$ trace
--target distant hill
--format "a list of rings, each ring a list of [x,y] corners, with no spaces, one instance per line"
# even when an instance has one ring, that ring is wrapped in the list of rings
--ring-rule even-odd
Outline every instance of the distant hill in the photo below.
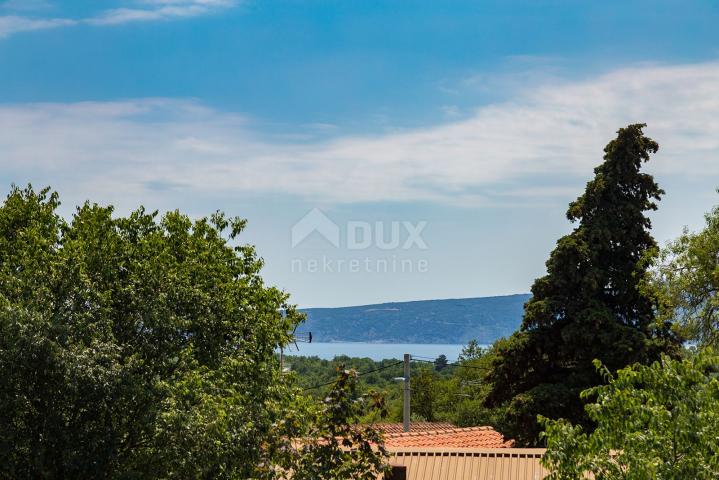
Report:
[[[302,310],[308,318],[301,331],[311,331],[315,342],[337,342],[430,343],[463,344],[474,338],[481,344],[488,344],[501,337],[510,335],[520,326],[524,304],[530,297],[529,293],[504,296],[386,303],[373,305],[333,308],[311,308]]]

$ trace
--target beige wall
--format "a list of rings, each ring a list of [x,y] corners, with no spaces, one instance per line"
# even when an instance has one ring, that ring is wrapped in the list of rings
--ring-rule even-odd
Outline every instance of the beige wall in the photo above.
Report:
[[[403,465],[407,467],[407,480],[540,480],[548,473],[539,463],[545,449],[518,449],[514,448],[492,449],[451,449],[429,448],[405,448],[403,449],[390,449],[391,457],[389,462],[393,465]]]

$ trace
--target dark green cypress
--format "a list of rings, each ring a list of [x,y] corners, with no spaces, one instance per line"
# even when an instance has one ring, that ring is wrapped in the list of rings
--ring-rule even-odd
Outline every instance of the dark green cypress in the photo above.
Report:
[[[550,418],[564,418],[591,428],[579,396],[580,392],[603,382],[591,361],[597,358],[612,371],[637,362],[646,363],[657,359],[660,353],[674,351],[679,343],[666,326],[656,324],[654,303],[639,287],[646,270],[645,255],[657,247],[650,231],[651,223],[645,212],[657,209],[657,203],[663,193],[651,175],[641,172],[641,167],[658,149],[658,144],[642,133],[643,124],[633,124],[619,130],[617,137],[605,147],[604,162],[594,169],[595,176],[587,185],[584,194],[568,206],[567,218],[578,225],[573,231],[560,239],[546,264],[548,274],[534,281],[531,300],[527,301],[521,330],[497,347],[498,353],[491,376],[492,388],[487,400],[488,405],[506,409],[506,431],[527,446],[539,443],[538,413]]]

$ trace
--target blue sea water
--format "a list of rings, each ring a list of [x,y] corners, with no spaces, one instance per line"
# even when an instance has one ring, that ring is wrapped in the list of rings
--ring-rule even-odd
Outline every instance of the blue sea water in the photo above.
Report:
[[[443,354],[451,361],[456,361],[464,345],[446,344],[402,344],[380,343],[341,342],[333,343],[298,343],[296,349],[294,345],[284,351],[286,355],[316,356],[323,359],[332,360],[335,356],[346,355],[352,357],[367,357],[374,360],[391,359],[402,359],[405,352],[417,357],[423,357],[427,359],[433,359]]]

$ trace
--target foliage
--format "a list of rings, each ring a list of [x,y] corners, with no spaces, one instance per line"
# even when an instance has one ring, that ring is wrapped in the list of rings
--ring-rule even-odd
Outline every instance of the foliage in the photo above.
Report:
[[[320,359],[319,357],[285,356],[285,364],[290,367],[298,379],[299,385],[304,388],[331,383],[335,380],[337,370],[351,369],[361,372],[373,372],[358,378],[358,390],[365,393],[371,390],[380,391],[390,400],[401,396],[401,384],[394,380],[394,378],[403,376],[403,366],[399,359],[387,359],[379,361],[375,361],[369,358],[355,358],[342,355],[330,360]],[[316,388],[308,389],[305,393],[322,400],[329,390],[329,386],[322,388]]]
[[[434,360],[435,370],[439,372],[444,369],[448,364],[448,360],[446,356],[447,355],[441,354]]]
[[[491,376],[499,354],[507,345],[508,339],[500,339],[487,349],[473,349],[470,343],[464,351],[474,351],[473,355],[465,360],[459,360],[463,368],[458,368],[455,374],[454,390],[450,392],[454,397],[454,411],[452,422],[460,426],[480,426],[489,425],[506,435],[510,434],[511,426],[506,423],[507,414],[505,406],[487,406],[487,399],[492,390]]]
[[[435,405],[438,389],[436,384],[437,380],[437,376],[431,369],[423,368],[417,374],[412,376],[411,381],[411,413],[418,415],[426,421],[435,421]]]
[[[440,372],[435,372],[432,362],[419,361],[413,362],[411,367],[412,415],[414,420],[448,421],[461,426],[492,425],[500,429],[504,428],[502,409],[489,409],[482,404],[488,390],[486,377],[491,366],[494,349],[483,350],[475,343],[470,342],[469,348],[474,352],[471,359],[460,360],[460,366],[449,365]],[[358,378],[358,392],[380,391],[386,399],[389,412],[387,420],[397,422],[402,421],[402,384],[393,378],[403,376],[402,365],[383,368],[399,361],[395,359],[376,361],[366,358],[353,358],[341,356],[331,360],[321,360],[316,357],[285,357],[299,379],[301,385],[320,385],[328,382],[337,368],[345,364],[362,372],[383,369]],[[317,398],[324,398],[328,387],[309,390],[305,392]],[[365,417],[362,421],[369,422],[374,421],[374,417]]]
[[[317,357],[288,356],[285,361],[291,366],[293,373],[297,375],[299,384],[308,387],[330,383],[333,379],[336,371],[346,368],[354,369],[360,372],[373,372],[358,378],[357,385],[357,390],[362,393],[379,392],[386,399],[389,413],[387,421],[401,421],[403,405],[402,400],[402,383],[394,379],[403,376],[403,366],[400,360],[394,359],[386,359],[379,361],[375,361],[368,358],[354,358],[346,356],[338,356],[331,360],[324,360]],[[423,362],[412,362],[412,392],[421,392],[417,380],[423,371],[432,371],[430,364]],[[325,398],[330,386],[311,388],[304,393],[320,399]],[[425,402],[413,398],[413,413],[416,419],[423,407],[419,407],[419,412],[415,407]],[[451,376],[451,366],[441,374],[442,378]],[[374,417],[362,418],[363,422],[374,422]],[[431,395],[436,386],[432,383],[431,390],[426,392]],[[423,414],[419,414],[420,419],[426,420]]]
[[[338,378],[324,401],[322,407],[308,423],[312,426],[300,442],[291,452],[295,459],[292,463],[292,480],[310,480],[359,479],[374,480],[387,471],[388,465],[387,460],[388,454],[384,447],[382,432],[370,426],[356,427],[360,420],[369,414],[374,418],[385,419],[387,412],[383,397],[374,392],[359,395],[357,389],[357,372],[353,370],[341,370]]]
[[[685,230],[680,237],[666,246],[661,252],[659,264],[650,279],[649,289],[658,296],[662,318],[673,320],[678,320],[685,336],[701,345],[719,346],[719,207],[715,207],[711,212],[705,215],[706,223],[705,228],[696,234]]]
[[[596,479],[648,479],[714,479],[719,477],[719,435],[719,380],[716,373],[719,368],[719,358],[710,350],[685,360],[675,361],[666,356],[649,366],[638,365],[619,370],[614,377],[602,367],[602,371],[609,379],[608,384],[591,389],[583,393],[583,398],[596,398],[595,402],[586,406],[587,413],[597,426],[592,433],[587,433],[579,426],[573,426],[565,420],[544,420],[548,449],[543,461],[552,472],[549,480],[564,480],[585,478],[584,473],[591,472]]]
[[[644,212],[657,209],[656,202],[663,192],[649,175],[640,172],[641,165],[658,149],[658,144],[642,134],[643,125],[631,125],[618,131],[618,136],[605,147],[604,163],[595,168],[595,178],[588,182],[585,193],[569,205],[568,220],[579,223],[571,233],[561,238],[546,264],[548,274],[536,280],[532,288],[532,298],[527,302],[521,330],[510,337],[499,350],[490,378],[492,389],[487,398],[487,406],[506,408],[508,433],[524,444],[536,444],[540,430],[537,420],[538,414],[553,418],[563,417],[589,428],[590,423],[583,410],[579,395],[582,390],[603,382],[592,366],[592,359],[599,359],[613,371],[635,362],[648,362],[658,358],[660,353],[677,348],[678,342],[666,326],[657,324],[651,299],[638,286],[647,269],[642,259],[657,245],[649,232],[651,224]]]
[[[479,358],[485,353],[485,349],[480,346],[476,339],[471,339],[467,344],[462,350],[459,356],[459,362],[474,360]]]
[[[290,342],[292,330],[302,319],[282,291],[265,286],[259,274],[262,263],[251,246],[232,246],[244,227],[244,221],[218,214],[194,221],[176,211],[160,217],[141,208],[126,217],[114,217],[112,208],[85,203],[68,222],[57,214],[58,194],[13,187],[0,209],[0,471],[0,478],[223,479],[273,478],[289,439],[303,435],[311,425],[301,420],[312,405],[299,397],[290,377],[281,375],[275,349]]]

